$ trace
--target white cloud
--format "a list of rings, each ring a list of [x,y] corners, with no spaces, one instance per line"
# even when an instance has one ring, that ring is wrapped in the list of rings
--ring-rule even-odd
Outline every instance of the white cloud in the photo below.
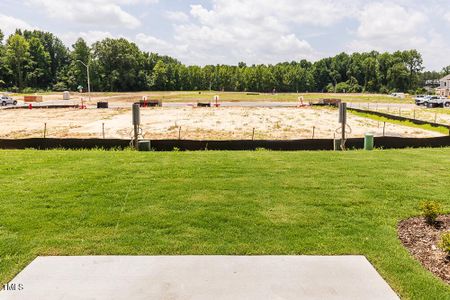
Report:
[[[430,19],[428,15],[422,10],[410,8],[391,2],[379,2],[366,5],[357,16],[359,22],[359,26],[356,30],[355,35],[355,39],[348,43],[347,49],[351,51],[370,51],[374,50],[383,51],[391,51],[416,49],[423,54],[424,60],[428,66],[434,69],[439,69],[444,63],[450,63],[450,57],[446,54],[450,52],[450,42],[445,39],[443,35],[435,30],[431,23],[433,18]]]
[[[447,21],[450,22],[450,12],[447,12],[444,16]]]
[[[168,11],[165,13],[165,17],[175,23],[181,23],[189,21],[189,16],[185,13],[181,11]]]
[[[174,56],[188,64],[215,64],[220,63],[235,64],[240,61],[250,63],[275,63],[280,61],[306,59],[314,60],[344,51],[392,51],[416,48],[423,54],[425,65],[431,69],[439,69],[450,63],[450,41],[447,33],[450,29],[450,5],[448,0],[279,0],[222,0],[182,1],[193,4],[186,9],[184,5],[174,5],[174,1],[159,1],[157,9],[153,10],[158,0],[44,0],[0,1],[0,9],[4,15],[6,11],[18,11],[17,15],[8,16],[0,15],[0,28],[11,33],[17,27],[32,29],[34,23],[60,36],[70,46],[80,35],[90,43],[108,37],[126,37],[135,41],[144,49]],[[145,26],[144,20],[151,19],[151,23],[158,22],[158,26]]]
[[[45,10],[49,17],[60,20],[66,20],[83,24],[101,26],[113,28],[116,27],[125,27],[131,29],[139,27],[142,23],[137,18],[124,10],[121,6],[123,4],[136,4],[143,1],[133,0],[135,1],[113,0],[79,0],[75,1],[63,0],[56,1],[52,0],[30,0],[28,1],[36,7],[45,9]],[[149,2],[153,3],[156,1],[151,1]]]
[[[234,64],[241,60],[250,63],[274,63],[287,60],[314,59],[318,57],[318,52],[314,50],[310,43],[292,31],[295,26],[303,25],[323,27],[338,22],[350,14],[350,9],[344,10],[351,1],[345,0],[338,4],[327,0],[319,0],[315,5],[311,5],[309,1],[277,0],[258,1],[254,0],[215,0],[210,10],[201,5],[191,5],[190,13],[191,17],[189,22],[174,25],[175,39],[178,49],[182,49],[182,53],[178,53],[178,57],[184,61],[195,64],[222,63]]]
[[[153,36],[144,34],[145,33],[139,33],[138,35],[137,33],[135,40],[138,45],[144,50],[150,52],[156,52],[162,54],[174,54],[174,52],[172,51],[174,47],[169,43],[163,40],[157,38]]]
[[[210,25],[219,18],[234,19],[244,19],[257,21],[263,19],[268,16],[272,16],[281,22],[288,23],[290,22],[298,24],[310,24],[318,26],[328,26],[350,16],[355,13],[355,4],[357,0],[342,0],[338,1],[324,0],[318,0],[314,1],[306,0],[267,0],[263,1],[255,0],[213,0],[213,9],[209,10],[200,5],[192,5],[191,14],[199,19],[202,23]]]
[[[341,48],[352,51],[393,51],[409,49],[417,49],[422,52],[427,65],[436,68],[449,61],[445,54],[450,48],[450,42],[445,39],[441,30],[432,30],[435,7],[431,9],[430,3],[426,4],[414,1],[399,0],[385,1],[349,0],[336,1],[326,0],[264,0],[213,0],[210,9],[202,5],[191,5],[190,20],[182,24],[174,24],[174,39],[182,52],[177,53],[179,58],[189,63],[201,64],[212,63],[235,63],[242,60],[251,63],[272,63],[288,60],[298,60],[304,58],[314,60],[325,55],[311,45],[308,38],[302,36],[304,32],[317,31],[331,33],[336,26],[338,28],[340,40],[337,45],[330,46],[325,37],[317,43],[318,47],[332,55]],[[357,21],[356,29],[353,21]]]
[[[73,45],[76,41],[79,38],[83,38],[86,42],[88,45],[92,45],[94,43],[98,41],[100,41],[106,38],[118,38],[118,36],[116,36],[110,32],[106,31],[89,31],[85,32],[71,32],[63,34],[60,36],[65,45],[69,47]]]
[[[37,29],[37,28],[20,19],[10,16],[5,15],[0,13],[0,28],[3,32],[5,36],[6,37],[11,34],[15,32],[16,29],[26,29],[30,30]]]
[[[389,48],[401,46],[403,48],[412,46],[422,39],[420,33],[421,29],[428,19],[424,14],[418,11],[409,10],[397,4],[385,2],[383,3],[375,3],[367,5],[358,16],[360,24],[356,32],[357,37],[376,49],[389,47]]]
[[[111,2],[119,4],[131,5],[144,4],[155,4],[159,2],[159,0],[112,0],[108,1],[102,0],[93,0],[93,2],[98,2],[102,3],[103,2],[107,2],[111,3]]]
[[[440,70],[442,67],[450,65],[450,56],[447,54],[450,53],[450,43],[447,36],[437,32],[433,29],[431,29],[426,40],[415,48],[420,52],[421,52],[424,58],[424,61],[428,67],[434,70]]]

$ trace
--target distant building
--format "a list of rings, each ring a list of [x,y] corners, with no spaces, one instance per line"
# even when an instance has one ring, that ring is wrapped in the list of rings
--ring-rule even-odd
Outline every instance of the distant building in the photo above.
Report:
[[[438,88],[440,85],[440,80],[436,79],[438,80],[426,80],[425,82],[425,86],[427,87],[434,88]]]
[[[436,89],[437,93],[441,96],[448,97],[450,96],[450,75],[448,75],[441,79],[440,80],[440,86]]]

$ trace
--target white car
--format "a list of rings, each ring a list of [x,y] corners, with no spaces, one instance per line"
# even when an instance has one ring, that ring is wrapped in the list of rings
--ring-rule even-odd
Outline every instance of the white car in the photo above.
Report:
[[[416,100],[416,104],[420,106],[421,105],[428,107],[433,107],[429,104],[432,103],[438,99],[439,99],[439,96],[433,95],[435,96],[430,95],[425,97],[418,102]]]
[[[415,102],[417,106],[423,105],[425,101],[426,101],[432,97],[431,95],[417,95],[415,98]]]
[[[1,106],[13,105],[17,105],[17,101],[13,99],[10,97],[3,95],[4,96],[0,96],[0,102]]]
[[[404,98],[406,98],[406,94],[404,93],[392,93],[390,96],[394,98],[406,99]]]
[[[427,106],[429,108],[440,107],[444,107],[449,108],[450,106],[450,99],[445,97],[435,96],[433,96],[429,101],[428,99]]]

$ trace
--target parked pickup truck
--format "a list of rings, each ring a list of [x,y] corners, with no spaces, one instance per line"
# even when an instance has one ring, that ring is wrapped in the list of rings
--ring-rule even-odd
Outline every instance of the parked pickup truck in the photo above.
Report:
[[[439,99],[441,97],[434,95],[435,96],[429,95],[428,96],[424,96],[420,97],[421,96],[416,97],[415,101],[416,103],[416,105],[420,106],[422,105],[428,107],[429,107],[430,104],[431,103],[433,103]],[[430,107],[437,107],[431,105]]]
[[[445,97],[434,96],[430,99],[429,99],[426,106],[429,108],[439,107],[443,107],[450,108],[450,99]]]
[[[0,96],[0,102],[1,106],[12,105],[17,105],[17,101],[13,99],[12,98],[5,95],[1,95],[3,96]]]
[[[418,95],[415,97],[415,101],[416,105],[421,106],[419,105],[424,105],[424,102],[431,98],[433,96],[429,95]]]

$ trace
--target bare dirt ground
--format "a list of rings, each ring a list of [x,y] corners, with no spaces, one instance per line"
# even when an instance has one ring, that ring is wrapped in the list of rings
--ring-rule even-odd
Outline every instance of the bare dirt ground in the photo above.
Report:
[[[186,106],[182,107],[147,108],[141,110],[142,133],[145,138],[154,139],[215,139],[219,140],[228,139],[252,139],[254,129],[254,139],[299,139],[312,138],[314,132],[314,138],[333,138],[335,131],[339,126],[337,110],[322,108],[252,108],[248,107],[218,108],[197,108]],[[132,130],[131,119],[131,110],[117,108],[104,110],[94,109],[36,109],[4,110],[0,111],[0,138],[11,138],[42,137],[44,132],[44,124],[47,123],[47,137],[102,138],[102,129],[104,124],[106,138],[130,138]],[[376,121],[354,116],[350,114],[348,123],[351,128],[350,137],[362,137],[367,131],[381,137],[383,131],[382,124]],[[440,136],[439,133],[387,123],[386,135],[390,136],[413,137],[431,137]]]
[[[141,92],[123,92],[119,93],[107,92],[95,92],[91,93],[91,101],[87,104],[94,104],[98,101],[108,101],[112,103],[119,102],[126,102],[128,103],[141,100],[143,96],[147,96],[151,100],[161,100],[164,102],[183,102],[212,101],[215,95],[219,96],[221,101],[260,101],[283,102],[297,102],[299,97],[303,97],[306,102],[310,101],[315,102],[322,98],[339,98],[346,102],[367,103],[386,103],[409,104],[413,103],[412,98],[400,99],[381,94],[343,94],[321,93],[279,93],[275,94],[269,93],[224,92],[214,91],[174,91],[170,92],[150,91],[145,91]],[[63,96],[61,92],[51,92],[47,93],[36,93],[42,96],[44,101],[49,101],[62,100]],[[78,101],[82,98],[86,101],[88,100],[88,93],[81,94],[76,92],[71,92],[71,99]],[[23,100],[23,94],[11,94],[15,99],[19,101]]]

